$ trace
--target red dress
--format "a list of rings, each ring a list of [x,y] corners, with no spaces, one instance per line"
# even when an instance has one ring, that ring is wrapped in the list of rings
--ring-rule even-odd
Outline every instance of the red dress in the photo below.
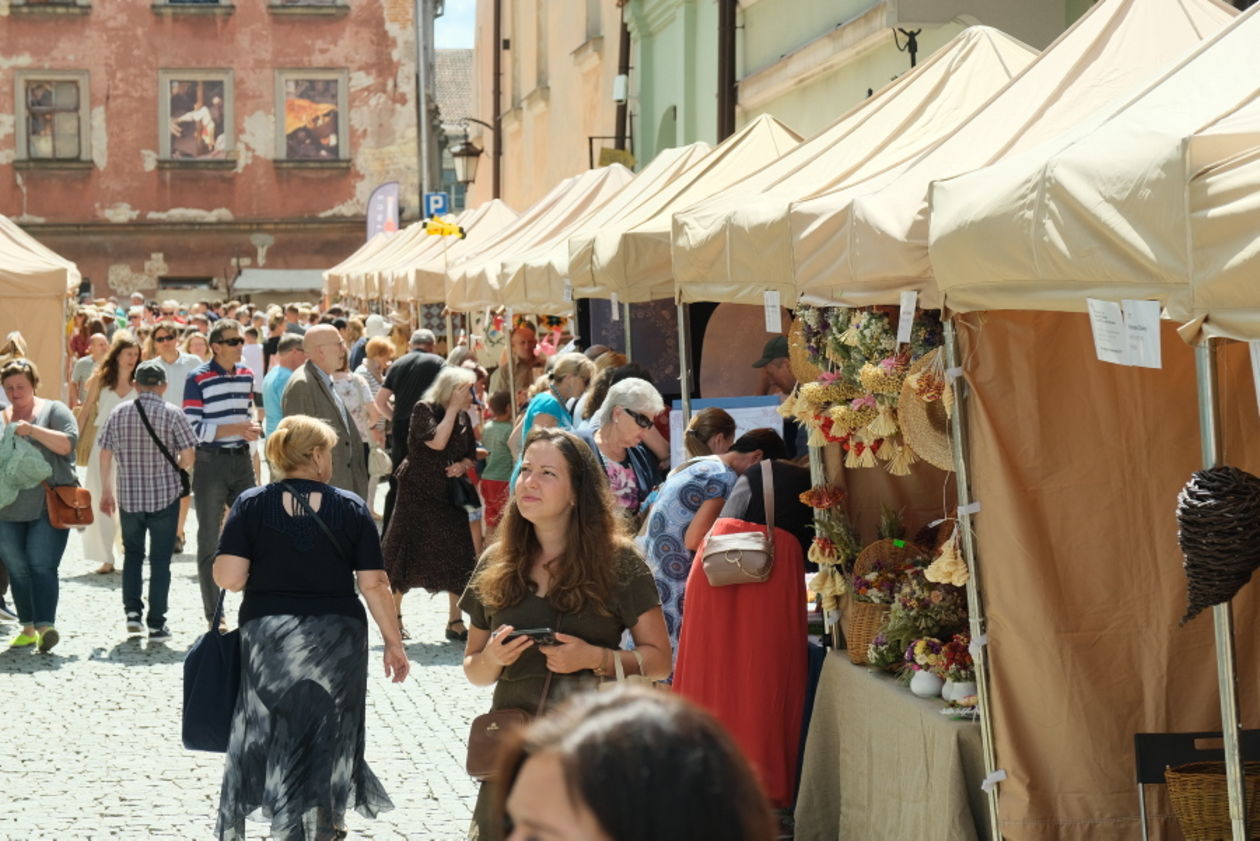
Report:
[[[807,680],[807,623],[804,581],[804,561],[800,542],[791,532],[775,528],[775,564],[767,582],[711,587],[702,566],[703,546],[697,551],[685,589],[685,610],[672,689],[710,711],[726,726],[757,772],[770,800],[779,808],[791,805],[794,795]],[[720,518],[712,528],[715,535],[765,527],[733,518]]]

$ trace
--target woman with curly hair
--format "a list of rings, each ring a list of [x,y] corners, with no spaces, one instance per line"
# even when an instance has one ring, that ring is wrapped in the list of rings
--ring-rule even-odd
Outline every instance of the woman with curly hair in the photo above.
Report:
[[[99,433],[112,410],[122,403],[136,398],[137,394],[134,387],[134,372],[140,358],[141,346],[127,330],[118,330],[105,357],[86,385],[86,393],[83,404],[77,411],[76,419],[82,435],[92,434],[92,445],[86,466],[85,485],[91,493],[93,500],[101,500],[103,491],[101,476]],[[83,549],[86,558],[101,561],[96,573],[105,574],[114,572],[114,541],[117,530],[116,514],[112,517],[97,510],[92,523],[83,531]]]
[[[537,710],[546,685],[548,705],[597,686],[602,678],[616,674],[615,657],[626,672],[661,679],[670,673],[672,655],[656,585],[645,561],[619,527],[605,476],[589,448],[571,432],[538,426],[528,436],[520,473],[497,534],[498,540],[484,554],[459,605],[471,618],[463,670],[474,685],[495,687],[491,709]],[[493,784],[481,786],[469,837],[478,841],[498,841],[502,836],[492,816]],[[555,645],[538,645],[529,637],[511,635],[517,629],[552,629]],[[634,652],[619,648],[626,629],[635,643]]]

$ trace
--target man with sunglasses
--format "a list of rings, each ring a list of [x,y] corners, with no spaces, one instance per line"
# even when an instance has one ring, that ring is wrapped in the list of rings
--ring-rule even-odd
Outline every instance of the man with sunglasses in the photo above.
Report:
[[[153,352],[153,361],[162,367],[166,374],[167,386],[163,396],[167,402],[178,408],[183,408],[185,384],[190,374],[204,363],[199,356],[180,351],[179,344],[181,329],[174,319],[164,318],[155,325],[151,337]],[[191,497],[182,497],[180,505],[174,550],[175,554],[182,554],[185,547],[185,524],[191,505]],[[163,304],[164,311],[174,307],[174,301]]]
[[[252,417],[254,374],[240,363],[244,341],[239,323],[230,319],[219,319],[208,333],[213,359],[197,368],[187,377],[184,392],[183,410],[191,423],[198,440],[193,478],[193,491],[198,523],[197,565],[205,616],[208,623],[212,620],[219,592],[212,576],[212,568],[225,509],[233,504],[240,493],[256,484],[248,443],[260,438],[261,428]]]

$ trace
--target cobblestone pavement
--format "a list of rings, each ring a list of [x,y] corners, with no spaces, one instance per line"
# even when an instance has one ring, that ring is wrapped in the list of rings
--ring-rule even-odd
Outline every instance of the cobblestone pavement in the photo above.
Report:
[[[5,805],[0,810],[0,841],[78,841],[82,839],[212,839],[223,764],[222,755],[184,751],[180,741],[182,658],[202,628],[194,557],[187,553],[176,557],[172,569],[171,606],[168,621],[174,636],[166,643],[126,638],[121,600],[121,574],[95,575],[96,560],[84,559],[79,535],[73,532],[60,568],[61,592],[57,624],[63,640],[48,656],[6,647],[19,628],[1,624],[0,677],[6,690],[5,721],[0,733]],[[414,638],[407,645],[413,669],[405,684],[394,685],[382,677],[380,636],[371,627],[367,711],[367,759],[396,806],[373,821],[352,812],[346,817],[351,838],[464,840],[477,788],[462,770],[470,718],[489,708],[489,690],[468,685],[460,666],[462,647],[443,638],[447,599],[416,592],[404,602],[405,621]],[[250,839],[267,838],[266,824],[248,824]],[[195,515],[189,514],[187,545],[195,547]],[[231,618],[240,599],[229,597]]]

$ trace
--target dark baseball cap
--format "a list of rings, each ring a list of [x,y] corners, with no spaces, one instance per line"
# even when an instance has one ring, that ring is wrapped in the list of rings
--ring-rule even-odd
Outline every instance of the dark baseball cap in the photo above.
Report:
[[[136,368],[135,381],[138,385],[149,387],[158,386],[167,384],[167,376],[165,368],[154,359],[141,364]]]
[[[776,359],[787,358],[789,355],[788,345],[786,336],[778,335],[766,342],[761,358],[754,362],[752,367],[760,369]]]

